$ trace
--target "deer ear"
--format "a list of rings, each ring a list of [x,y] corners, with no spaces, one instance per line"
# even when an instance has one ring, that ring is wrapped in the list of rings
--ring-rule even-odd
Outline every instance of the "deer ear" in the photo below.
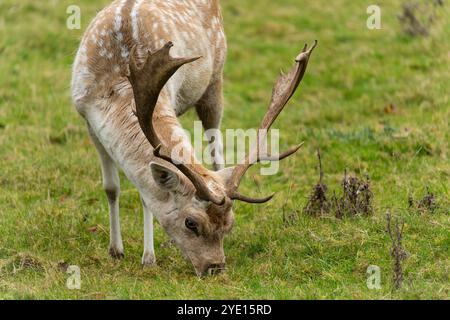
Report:
[[[228,167],[218,171],[216,173],[221,179],[224,184],[225,184],[229,181],[232,176],[233,172],[235,168],[235,166],[231,166],[233,167]]]
[[[153,177],[158,186],[162,189],[166,191],[176,191],[179,187],[181,182],[180,178],[176,172],[169,168],[153,162],[150,165],[150,166]]]

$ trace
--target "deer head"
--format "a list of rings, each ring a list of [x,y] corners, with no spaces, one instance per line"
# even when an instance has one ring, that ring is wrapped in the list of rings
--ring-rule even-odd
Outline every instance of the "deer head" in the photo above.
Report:
[[[310,56],[318,41],[308,51],[306,45],[295,61],[294,67],[286,74],[281,74],[274,87],[270,104],[260,126],[257,143],[237,166],[214,172],[198,164],[182,162],[171,154],[170,146],[165,146],[153,125],[153,117],[160,93],[166,83],[179,68],[200,58],[173,58],[170,54],[171,42],[167,43],[163,48],[153,53],[149,52],[139,67],[136,57],[136,46],[131,51],[129,80],[133,89],[137,116],[141,129],[152,146],[154,157],[150,164],[152,174],[156,184],[166,196],[167,212],[160,221],[164,229],[182,251],[191,261],[198,275],[210,274],[223,270],[225,266],[225,257],[223,247],[223,238],[232,228],[234,220],[232,206],[235,200],[251,203],[264,203],[272,199],[273,195],[261,199],[257,199],[243,195],[238,190],[242,178],[252,165],[261,161],[278,161],[288,157],[300,149],[300,144],[279,155],[267,155],[260,152],[261,146],[266,137],[267,132],[296,90],[304,76]]]

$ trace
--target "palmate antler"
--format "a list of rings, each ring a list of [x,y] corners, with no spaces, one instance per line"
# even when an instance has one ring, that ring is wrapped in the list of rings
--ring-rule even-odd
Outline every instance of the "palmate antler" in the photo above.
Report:
[[[136,46],[132,48],[130,56],[130,74],[128,78],[132,87],[134,95],[136,107],[136,113],[140,126],[149,142],[154,148],[154,155],[173,164],[192,182],[196,190],[196,195],[201,199],[221,206],[225,202],[225,198],[217,195],[210,191],[206,183],[201,176],[184,164],[179,163],[161,151],[164,147],[155,130],[153,124],[153,116],[159,95],[164,86],[170,78],[179,68],[185,64],[198,60],[201,57],[189,58],[174,58],[170,56],[170,50],[173,46],[173,42],[168,42],[163,48],[153,53],[149,52],[142,68],[138,68],[136,60]]]
[[[317,40],[314,44],[308,51],[306,44],[299,56],[295,59],[296,63],[289,73],[285,74],[282,73],[274,87],[271,102],[269,108],[264,117],[258,132],[258,143],[250,150],[242,164],[236,166],[227,185],[227,194],[230,199],[235,200],[239,200],[250,203],[263,203],[272,199],[274,195],[261,199],[255,199],[240,194],[237,190],[243,177],[249,168],[255,163],[263,161],[278,161],[288,157],[295,153],[301,148],[303,144],[293,147],[286,152],[277,156],[272,156],[264,159],[260,152],[260,146],[265,141],[268,131],[289,100],[293,95],[301,82],[306,71],[310,56],[317,45]]]
[[[188,166],[169,156],[164,152],[165,148],[158,136],[153,126],[153,116],[157,101],[161,91],[169,79],[179,68],[185,64],[198,60],[201,57],[191,58],[171,58],[170,51],[173,42],[168,42],[163,48],[153,53],[149,52],[142,68],[138,67],[135,59],[136,47],[132,48],[129,68],[131,73],[128,78],[133,89],[136,107],[136,113],[140,126],[149,142],[154,148],[154,155],[174,165],[191,181],[195,188],[197,197],[203,200],[212,202],[217,205],[223,205],[226,201],[225,196],[219,196],[209,189],[204,179],[196,172]],[[258,141],[245,158],[243,163],[236,166],[226,187],[227,197],[232,200],[238,200],[251,203],[263,203],[272,199],[273,195],[262,199],[256,199],[244,196],[237,191],[241,180],[251,165],[263,161],[279,161],[290,156],[299,150],[303,144],[294,147],[282,154],[274,156],[261,155],[259,151],[261,144],[265,139],[268,131],[289,100],[295,92],[305,73],[311,53],[317,45],[317,40],[313,47],[307,51],[307,45],[296,59],[296,63],[289,73],[280,76],[273,90],[271,103],[261,124],[258,136]]]

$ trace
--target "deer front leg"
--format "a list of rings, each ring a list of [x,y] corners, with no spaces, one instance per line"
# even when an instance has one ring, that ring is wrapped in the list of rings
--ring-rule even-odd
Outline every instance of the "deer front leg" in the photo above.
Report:
[[[220,128],[223,111],[223,80],[220,78],[212,83],[208,88],[196,106],[196,110],[199,118],[202,122],[203,127],[208,141],[214,168],[217,171],[222,170],[225,166],[225,162],[223,152],[223,141],[222,136],[220,133]]]
[[[92,140],[98,152],[101,163],[103,181],[103,185],[108,201],[110,220],[110,236],[109,255],[115,259],[122,259],[124,256],[124,250],[121,233],[119,213],[120,178],[114,162],[108,154],[95,134],[88,125],[89,132]]]
[[[144,250],[142,258],[142,264],[144,267],[153,266],[156,264],[156,259],[154,251],[154,245],[153,222],[153,215],[146,204],[144,199],[140,198],[143,206],[144,218]]]

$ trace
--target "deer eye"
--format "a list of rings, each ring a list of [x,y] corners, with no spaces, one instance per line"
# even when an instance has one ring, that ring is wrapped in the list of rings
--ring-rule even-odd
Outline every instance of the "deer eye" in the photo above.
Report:
[[[186,228],[193,231],[197,233],[198,225],[198,223],[193,219],[188,217],[187,219],[186,217],[185,224]]]

